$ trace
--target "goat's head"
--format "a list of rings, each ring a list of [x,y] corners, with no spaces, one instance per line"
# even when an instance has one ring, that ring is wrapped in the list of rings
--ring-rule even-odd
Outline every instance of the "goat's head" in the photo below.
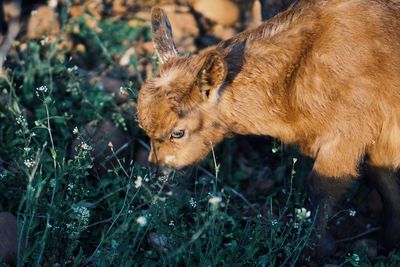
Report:
[[[153,41],[156,52],[160,60],[159,76],[146,82],[141,88],[138,103],[138,113],[139,125],[144,129],[151,139],[151,152],[149,158],[149,162],[176,168],[181,168],[199,161],[209,153],[213,146],[221,141],[228,131],[219,118],[219,93],[227,75],[227,66],[222,54],[212,49],[206,50],[193,57],[180,57],[173,41],[171,26],[165,12],[159,8],[152,8],[152,23]]]

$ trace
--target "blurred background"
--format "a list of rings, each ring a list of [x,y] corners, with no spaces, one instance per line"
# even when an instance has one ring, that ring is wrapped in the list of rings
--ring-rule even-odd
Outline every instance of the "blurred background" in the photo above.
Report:
[[[55,37],[61,38],[68,53],[80,60],[75,53],[82,53],[82,49],[90,49],[90,45],[79,38],[81,28],[77,27],[61,31],[61,27],[65,26],[65,20],[76,20],[80,19],[92,30],[98,32],[102,31],[99,23],[104,20],[123,23],[131,27],[150,27],[150,8],[156,5],[163,7],[167,12],[173,26],[175,40],[179,49],[184,52],[192,53],[202,48],[213,45],[219,41],[228,39],[244,29],[258,25],[261,21],[269,18],[284,9],[294,1],[290,0],[164,0],[157,1],[153,0],[75,0],[71,1],[59,0],[33,0],[29,1],[15,0],[5,0],[0,15],[0,28],[2,37],[6,35],[8,28],[20,13],[20,28],[17,39],[22,42],[28,40],[41,39],[44,35],[55,41]],[[134,47],[139,58],[154,51],[148,36],[141,36],[134,40],[125,40],[125,47],[131,49],[124,54],[120,52],[110,55],[125,67],[126,60]],[[85,65],[81,67],[91,68],[96,62],[83,62]],[[136,75],[130,71],[130,75]]]

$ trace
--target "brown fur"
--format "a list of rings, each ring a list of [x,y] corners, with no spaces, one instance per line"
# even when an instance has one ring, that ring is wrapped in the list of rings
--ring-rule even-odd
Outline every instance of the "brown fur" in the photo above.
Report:
[[[320,201],[334,203],[358,174],[359,161],[366,156],[370,165],[379,168],[398,170],[400,164],[400,1],[393,0],[303,0],[260,26],[243,32],[231,39],[220,43],[214,48],[207,49],[192,57],[180,57],[168,48],[174,46],[156,44],[157,53],[165,56],[160,67],[160,77],[148,81],[141,89],[138,106],[139,123],[152,139],[152,151],[149,161],[178,168],[198,162],[228,134],[249,134],[273,136],[287,143],[298,144],[303,153],[315,159],[313,171],[309,178],[314,187],[309,187],[316,199],[322,198],[333,201]],[[185,129],[184,138],[171,138],[171,132]],[[400,215],[400,211],[397,203],[390,211]],[[157,38],[166,42],[171,42],[170,38]]]

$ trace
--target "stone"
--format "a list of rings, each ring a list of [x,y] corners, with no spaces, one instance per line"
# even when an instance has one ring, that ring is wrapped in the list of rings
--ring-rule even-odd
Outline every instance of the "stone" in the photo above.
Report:
[[[237,32],[233,27],[225,26],[221,24],[217,24],[213,27],[212,31],[213,35],[218,38],[222,40],[226,40],[231,38],[237,34]]]
[[[128,99],[128,93],[120,90],[120,88],[124,86],[124,84],[121,80],[110,77],[104,75],[100,75],[94,72],[88,72],[86,73],[89,84],[93,85],[97,84],[103,87],[105,91],[111,94],[115,99],[118,104],[126,103]]]
[[[111,121],[107,121],[93,120],[86,124],[84,128],[80,130],[81,132],[81,136],[75,139],[72,144],[71,153],[74,154],[84,142],[92,149],[89,150],[94,162],[95,167],[99,174],[103,174],[107,172],[108,169],[111,169],[118,164],[114,154],[114,152],[119,159],[123,158],[124,152],[123,146],[129,145],[129,140],[125,133],[114,125]]]
[[[8,264],[13,265],[17,265],[18,245],[18,225],[17,218],[12,214],[8,212],[0,212],[0,262],[3,261]],[[21,247],[21,252],[22,254],[25,246],[23,244]]]
[[[61,31],[60,24],[57,13],[53,9],[48,6],[42,6],[35,10],[35,11],[30,18],[28,23],[27,30],[27,39],[40,39],[46,36],[54,36],[59,35]]]
[[[194,10],[214,22],[225,25],[231,25],[238,21],[240,17],[240,13],[239,8],[235,4],[228,0],[196,0],[193,5]]]
[[[192,14],[188,10],[180,8],[176,6],[172,5],[166,6],[161,6],[166,13],[171,23],[173,34],[174,40],[179,50],[187,52],[193,52],[197,50],[194,44],[194,39],[199,36],[199,31],[196,20]]]

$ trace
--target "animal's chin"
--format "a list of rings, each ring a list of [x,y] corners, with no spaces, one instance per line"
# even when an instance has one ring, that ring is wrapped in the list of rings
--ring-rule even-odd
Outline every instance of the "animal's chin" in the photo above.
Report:
[[[162,167],[165,168],[169,170],[176,171],[181,171],[187,168],[188,167],[192,166],[190,165],[178,165],[170,166],[166,165]]]
[[[161,166],[159,165],[157,169],[157,170],[156,174],[159,176],[170,176],[174,173],[179,174],[184,174],[189,166],[184,166],[172,167],[163,165]]]
[[[174,168],[168,167],[162,167],[159,172],[162,175],[166,176],[170,176],[175,170]]]
[[[169,174],[173,171],[185,172],[186,170],[191,168],[200,162],[201,162],[204,157],[199,157],[194,160],[185,162],[181,162],[180,164],[176,164],[176,162],[165,163],[161,165],[158,165],[159,170],[163,171],[161,172],[166,172]]]

